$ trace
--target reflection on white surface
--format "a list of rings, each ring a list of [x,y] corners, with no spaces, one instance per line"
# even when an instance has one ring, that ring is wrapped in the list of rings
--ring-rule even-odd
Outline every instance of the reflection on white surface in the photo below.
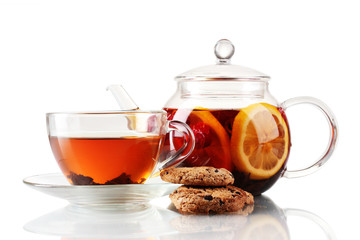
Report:
[[[291,239],[287,222],[287,218],[293,216],[305,218],[322,229],[327,238],[325,239],[334,240],[336,238],[330,226],[322,219],[318,216],[305,210],[295,209],[280,209],[269,197],[261,196],[255,199],[254,211],[249,216],[230,215],[208,216],[179,216],[173,219],[170,224],[178,231],[178,234],[165,236],[159,238],[164,240],[197,239],[205,239],[244,240],[257,240],[261,239],[272,240],[289,240]]]
[[[173,232],[169,222],[172,218],[177,217],[177,213],[164,209],[160,209],[153,207],[148,208],[142,211],[126,213],[119,212],[88,210],[70,205],[66,207],[55,211],[40,217],[28,223],[24,226],[25,230],[37,233],[55,235],[61,236],[67,239],[72,238],[110,239],[145,238],[149,236],[154,236]]]
[[[240,239],[246,240],[265,239],[287,240],[291,239],[287,222],[287,217],[292,216],[303,217],[322,229],[327,238],[325,239],[336,239],[331,227],[322,219],[318,216],[305,210],[295,209],[282,209],[277,206],[268,197],[262,196],[256,198],[253,212],[249,215],[230,214],[226,215],[181,215],[176,212],[171,204],[168,209],[155,206],[139,212],[131,213],[126,213],[106,211],[96,211],[76,208],[71,205],[40,217],[26,224],[24,228],[31,232],[60,236],[64,239],[157,239],[163,240],[198,239],[204,240],[221,239],[227,240]]]

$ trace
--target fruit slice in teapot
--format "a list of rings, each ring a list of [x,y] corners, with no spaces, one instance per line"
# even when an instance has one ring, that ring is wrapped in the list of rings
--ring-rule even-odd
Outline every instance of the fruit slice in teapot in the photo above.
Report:
[[[276,174],[285,162],[288,156],[289,146],[289,131],[286,122],[281,113],[277,108],[269,104],[263,103],[256,103],[242,109],[235,118],[232,130],[231,145],[231,151],[233,162],[238,169],[250,174],[249,178],[257,180],[266,179]]]
[[[193,132],[195,137],[195,148],[192,154],[184,161],[183,165],[188,166],[213,166],[219,168],[224,168],[232,170],[233,166],[231,159],[230,146],[230,139],[226,130],[214,115],[208,109],[202,108],[197,108],[189,112],[185,110],[176,110],[168,115],[170,119],[177,119],[185,122],[189,125]],[[176,149],[177,145],[181,146],[181,143],[174,143]],[[172,110],[167,109],[169,113]]]

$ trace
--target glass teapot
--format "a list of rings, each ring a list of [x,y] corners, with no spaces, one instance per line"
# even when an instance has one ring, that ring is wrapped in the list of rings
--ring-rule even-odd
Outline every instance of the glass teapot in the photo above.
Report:
[[[178,75],[175,79],[178,84],[177,91],[168,101],[164,107],[168,114],[168,120],[179,120],[187,123],[192,129],[196,139],[194,152],[179,165],[184,167],[201,166],[211,166],[219,168],[226,168],[232,172],[235,178],[234,185],[242,188],[256,195],[260,194],[268,189],[281,177],[292,178],[304,176],[314,172],[322,166],[330,157],[333,153],[337,137],[337,129],[335,117],[327,106],[318,99],[310,97],[295,97],[280,103],[272,96],[268,89],[269,76],[255,70],[241,66],[231,64],[230,60],[234,53],[234,46],[229,40],[223,39],[218,41],[214,49],[218,64],[196,68]],[[325,115],[330,126],[330,138],[327,148],[322,156],[311,166],[304,169],[289,171],[286,167],[291,146],[289,125],[285,113],[286,109],[294,105],[303,103],[312,104],[319,108]],[[167,141],[165,145],[169,151],[178,149],[182,144],[180,135],[177,142],[176,136],[171,142]]]

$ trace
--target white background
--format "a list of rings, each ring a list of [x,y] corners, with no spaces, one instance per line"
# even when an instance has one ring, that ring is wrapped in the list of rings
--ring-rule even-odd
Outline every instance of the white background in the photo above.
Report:
[[[30,239],[38,239],[43,236],[23,232],[22,227],[26,222],[67,203],[26,188],[22,183],[23,178],[32,175],[59,171],[48,144],[45,122],[45,112],[57,111],[112,110],[117,108],[116,102],[105,89],[107,85],[121,83],[142,109],[160,109],[176,90],[175,75],[195,67],[215,63],[213,47],[218,39],[229,38],[237,48],[232,63],[254,68],[271,76],[270,91],[280,102],[295,96],[306,95],[320,98],[331,108],[337,117],[340,135],[336,151],[328,163],[316,174],[304,178],[291,180],[282,179],[265,194],[281,207],[300,208],[317,214],[329,224],[340,239],[354,239],[357,233],[355,217],[360,214],[357,198],[359,179],[359,112],[360,16],[357,1],[344,0],[328,1],[317,0],[289,1],[282,0],[222,1],[201,0],[165,1],[156,0],[148,1],[33,1],[0,0],[0,129],[1,185],[0,212],[3,237],[14,239],[21,236]],[[289,162],[289,168],[301,167],[314,160],[322,153],[327,143],[328,129],[325,119],[315,108],[298,106],[288,110],[288,116],[291,127],[293,146]],[[308,232],[296,227],[291,229],[293,239],[302,239]]]

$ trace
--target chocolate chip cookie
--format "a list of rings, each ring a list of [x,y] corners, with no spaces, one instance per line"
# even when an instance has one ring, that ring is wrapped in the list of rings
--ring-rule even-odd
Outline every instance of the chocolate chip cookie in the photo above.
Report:
[[[234,183],[234,178],[231,172],[223,168],[205,167],[181,167],[168,169],[163,170],[160,174],[162,180],[167,182],[195,186],[225,186],[230,185]]]
[[[181,214],[215,214],[229,212],[235,212],[243,209],[246,204],[254,204],[254,199],[252,195],[241,189],[233,186],[219,187],[203,187],[185,186],[181,186],[173,192],[170,196],[172,202]]]

